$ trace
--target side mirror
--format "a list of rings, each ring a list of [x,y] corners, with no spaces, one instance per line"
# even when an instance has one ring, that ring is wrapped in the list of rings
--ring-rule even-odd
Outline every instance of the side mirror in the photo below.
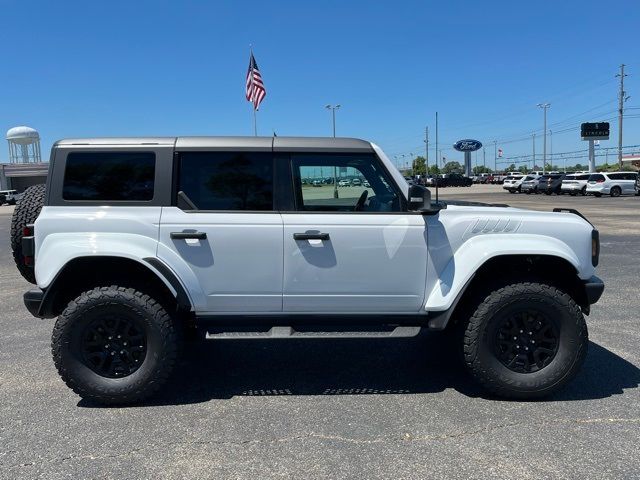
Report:
[[[408,196],[408,211],[431,211],[431,196],[430,191],[423,186],[413,184],[415,185],[409,185]]]

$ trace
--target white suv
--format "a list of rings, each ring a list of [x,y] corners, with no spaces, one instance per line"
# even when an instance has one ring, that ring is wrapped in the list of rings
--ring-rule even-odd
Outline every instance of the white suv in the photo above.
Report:
[[[598,197],[604,194],[608,194],[614,197],[618,197],[622,195],[631,195],[635,194],[635,185],[638,174],[633,172],[614,172],[612,173],[594,173],[589,176],[586,193]]]
[[[503,188],[511,193],[521,192],[521,185],[527,175],[508,175],[504,180],[503,184]]]
[[[209,339],[397,337],[417,335],[421,328],[452,331],[471,375],[492,392],[515,399],[550,395],[573,377],[584,360],[588,343],[585,318],[605,287],[595,275],[599,254],[598,231],[576,211],[539,212],[478,203],[432,202],[430,192],[420,185],[409,185],[379,147],[364,140],[334,138],[174,137],[62,140],[53,146],[48,184],[28,189],[12,220],[12,248],[22,276],[38,285],[24,294],[25,307],[36,317],[57,318],[52,337],[53,360],[63,380],[80,396],[104,403],[133,403],[156,392],[175,368],[184,330]],[[327,182],[315,187],[302,179],[333,176],[335,171],[359,177],[370,185],[340,189]]]
[[[569,174],[563,178],[561,186],[561,191],[564,193],[568,193],[572,195],[576,195],[578,194],[585,195],[586,193],[588,181],[590,177],[590,173],[580,173],[578,174]]]

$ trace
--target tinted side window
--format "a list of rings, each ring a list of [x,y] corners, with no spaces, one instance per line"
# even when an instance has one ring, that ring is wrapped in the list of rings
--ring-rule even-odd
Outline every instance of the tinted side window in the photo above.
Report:
[[[155,154],[150,152],[72,152],[67,155],[63,186],[63,199],[68,200],[99,201],[149,201],[153,199],[154,191],[155,161]]]
[[[177,191],[183,191],[200,210],[213,210],[264,211],[273,209],[273,155],[269,152],[184,152],[180,154]]]
[[[605,180],[605,179],[604,175],[600,174],[591,174],[589,177],[589,181],[601,182]]]
[[[618,173],[612,173],[608,174],[609,179],[614,180],[620,180],[624,179],[624,174]]]

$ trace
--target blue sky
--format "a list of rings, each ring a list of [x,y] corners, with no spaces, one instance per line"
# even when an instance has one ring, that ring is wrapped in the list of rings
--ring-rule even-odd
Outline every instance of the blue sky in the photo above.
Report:
[[[640,4],[637,0],[600,2],[567,0],[530,2],[508,1],[483,2],[441,1],[204,2],[175,1],[45,2],[0,0],[2,56],[0,79],[0,129],[26,124],[40,130],[45,153],[56,139],[65,137],[159,135],[252,135],[251,107],[244,97],[244,82],[251,43],[268,90],[257,119],[260,135],[331,135],[330,113],[323,106],[328,103],[343,104],[337,115],[337,135],[367,138],[381,145],[390,156],[424,152],[424,129],[428,124],[434,145],[434,111],[440,112],[440,145],[447,159],[462,159],[449,145],[460,138],[476,138],[489,145],[496,138],[506,157],[532,153],[531,132],[538,130],[537,153],[541,153],[542,112],[535,104],[550,101],[548,119],[554,152],[586,149],[575,128],[582,122],[615,118],[617,105],[617,78],[620,63],[627,63],[628,118],[625,123],[625,145],[640,144]],[[612,120],[612,139],[602,146],[617,145],[617,120]],[[0,161],[7,161],[7,148],[1,148]],[[493,147],[487,151],[487,164],[493,161]]]

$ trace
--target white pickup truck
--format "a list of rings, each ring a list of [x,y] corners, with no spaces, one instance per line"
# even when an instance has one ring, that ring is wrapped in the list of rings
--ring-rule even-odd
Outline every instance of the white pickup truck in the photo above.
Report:
[[[25,278],[37,286],[23,295],[26,307],[35,317],[56,318],[52,341],[53,361],[66,384],[82,397],[109,404],[135,403],[159,390],[175,368],[183,332],[196,330],[206,339],[397,337],[416,335],[420,329],[445,330],[459,336],[457,343],[471,375],[494,394],[515,398],[541,397],[557,390],[572,378],[584,360],[588,342],[585,318],[605,287],[595,275],[599,254],[598,231],[576,211],[537,212],[490,204],[432,201],[429,189],[408,183],[381,150],[369,141],[341,138],[173,137],[62,140],[53,145],[48,185],[29,188],[15,210],[11,231],[15,262]],[[362,184],[339,189],[330,181],[315,187],[301,179],[362,177]]]

